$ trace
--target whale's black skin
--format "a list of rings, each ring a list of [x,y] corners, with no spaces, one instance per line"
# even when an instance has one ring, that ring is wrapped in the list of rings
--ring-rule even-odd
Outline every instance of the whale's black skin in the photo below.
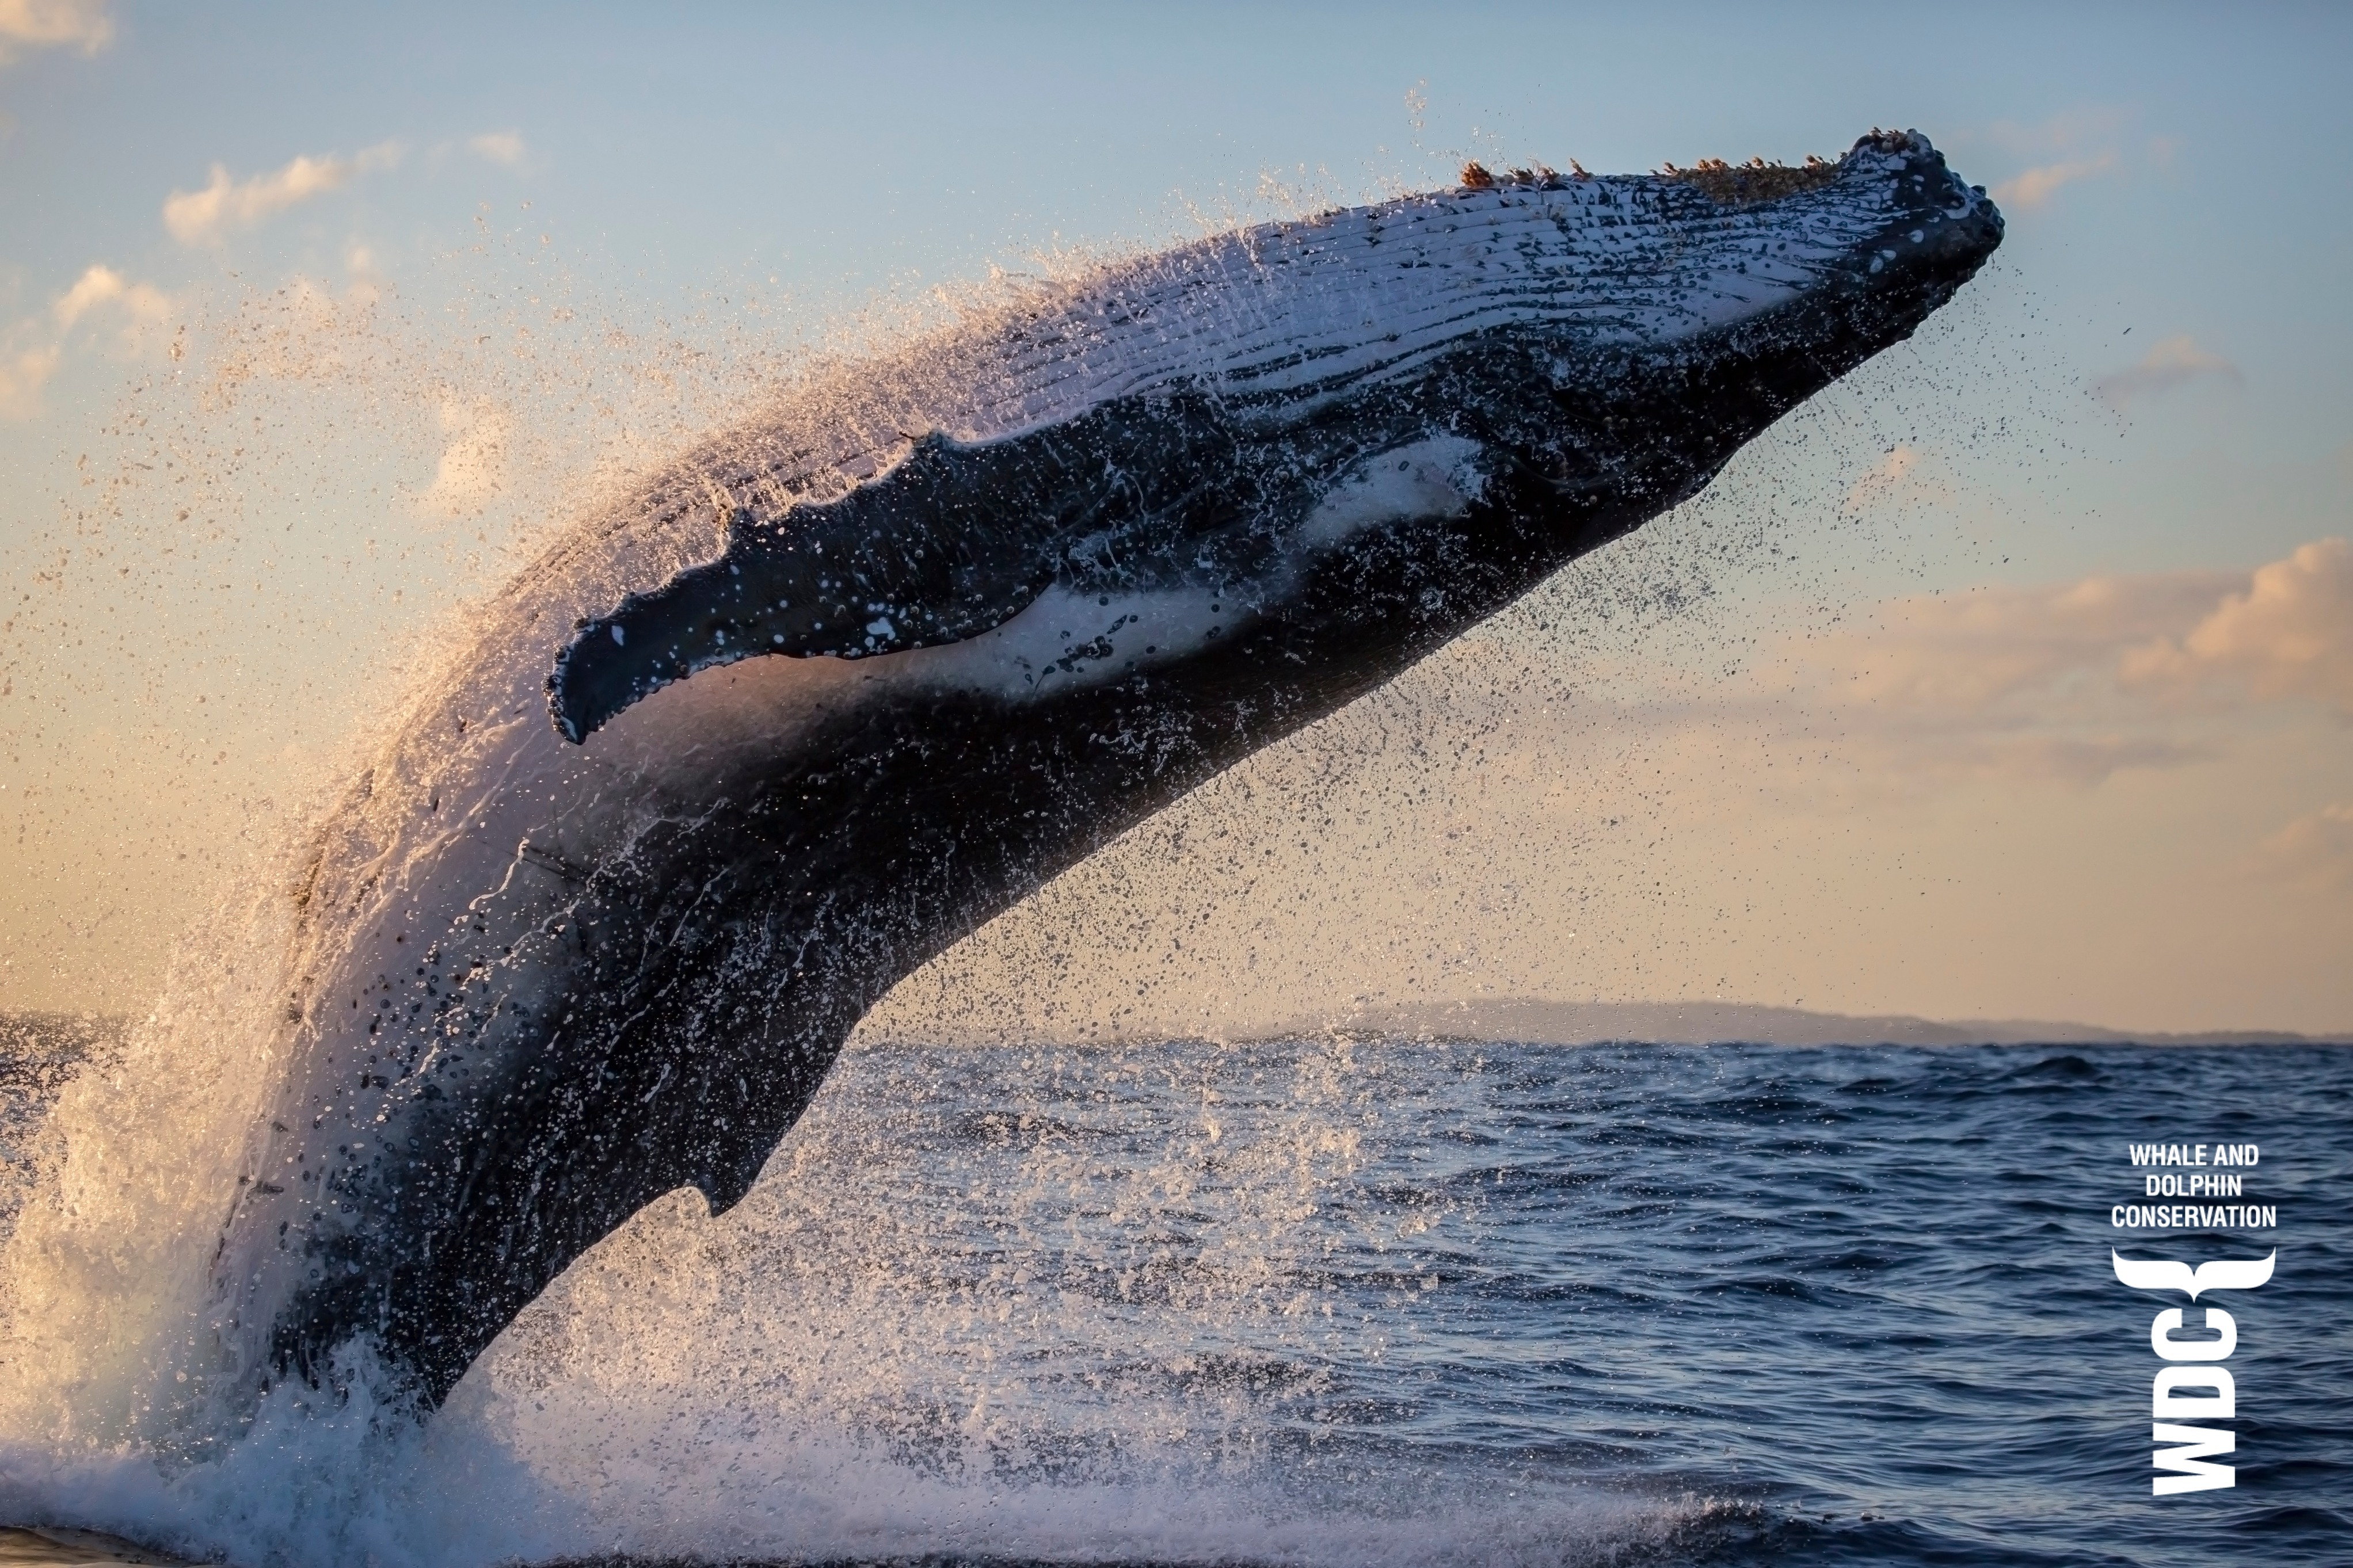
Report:
[[[304,900],[290,1077],[223,1239],[215,1297],[227,1375],[329,1382],[358,1346],[430,1409],[507,1322],[565,1266],[654,1197],[693,1185],[720,1211],[740,1200],[863,1014],[905,973],[1216,772],[1371,689],[1588,552],[1694,495],[1744,443],[1808,396],[1918,327],[2000,243],[2000,217],[1916,136],[1866,138],[1838,178],[1885,182],[1884,216],[1765,310],[1664,341],[1507,322],[1447,338],[1404,373],[1256,389],[1179,375],[993,441],[921,438],[895,466],[826,502],[728,493],[725,551],[562,626],[526,605],[499,644],[517,682],[540,659],[559,743],[546,751],[499,682],[411,722],[464,737],[457,763],[378,767],[333,826]],[[1421,479],[1438,477],[1367,524],[1330,525],[1334,495]],[[1045,651],[974,676],[972,660],[1020,637]]]

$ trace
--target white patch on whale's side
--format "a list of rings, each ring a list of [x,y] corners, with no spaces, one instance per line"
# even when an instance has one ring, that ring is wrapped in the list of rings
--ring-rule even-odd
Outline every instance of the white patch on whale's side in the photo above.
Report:
[[[1206,585],[1114,595],[1079,594],[1056,584],[1008,622],[965,641],[862,661],[880,678],[909,679],[948,689],[1020,698],[1082,684],[1101,684],[1143,668],[1176,662],[1232,631],[1251,616],[1265,589],[1255,584],[1238,594]]]
[[[1259,606],[1289,593],[1304,562],[1366,531],[1405,521],[1460,517],[1482,492],[1485,479],[1475,464],[1484,449],[1475,441],[1449,434],[1391,448],[1355,464],[1292,533],[1292,544],[1272,574],[1256,580],[1111,595],[1077,592],[1060,584],[1050,586],[1024,610],[995,628],[960,642],[861,660],[873,677],[908,679],[944,688],[1019,697],[1112,680],[1134,670],[1179,661],[1253,618]]]
[[[1483,491],[1484,477],[1475,464],[1484,448],[1466,437],[1450,435],[1432,437],[1382,452],[1357,464],[1326,495],[1298,530],[1299,542],[1312,549],[1334,545],[1364,530],[1403,521],[1460,517]]]

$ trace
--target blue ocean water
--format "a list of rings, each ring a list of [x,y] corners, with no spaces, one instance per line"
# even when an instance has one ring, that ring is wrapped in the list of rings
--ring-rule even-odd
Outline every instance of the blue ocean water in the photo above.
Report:
[[[2353,1051],[2332,1048],[1581,1047],[1358,1038],[1080,1047],[854,1049],[745,1204],[692,1234],[698,1294],[638,1320],[562,1288],[477,1374],[498,1391],[450,1407],[460,1423],[498,1404],[563,1412],[565,1434],[513,1439],[559,1491],[566,1464],[597,1474],[567,1505],[604,1517],[578,1560],[2093,1564],[2353,1563]],[[2148,1258],[2278,1258],[2270,1283],[2218,1298],[2237,1319],[2234,1489],[2152,1497],[2150,1317],[2183,1298],[2130,1290],[2114,1278],[2110,1247]],[[2277,1206],[2276,1230],[2171,1235],[2116,1229],[2111,1205],[2146,1199],[2128,1144],[2256,1142],[2245,1201]],[[932,1498],[846,1527],[774,1447],[820,1424],[867,1456],[854,1486]],[[648,1300],[675,1288],[658,1231],[598,1267]],[[626,1507],[606,1428],[628,1426],[628,1453],[663,1456]],[[647,1489],[685,1499],[659,1531],[627,1524]],[[237,1561],[287,1552],[193,1531]],[[629,1348],[565,1346],[632,1335],[685,1356]]]

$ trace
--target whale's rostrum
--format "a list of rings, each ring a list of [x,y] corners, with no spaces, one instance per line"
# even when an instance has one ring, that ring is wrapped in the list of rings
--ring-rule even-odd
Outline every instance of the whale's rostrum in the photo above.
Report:
[[[904,974],[1122,831],[1221,769],[1380,684],[1586,552],[1686,500],[1781,414],[1920,325],[2000,243],[2000,217],[1917,133],[1873,133],[1841,160],[1804,170],[1504,179],[1238,232],[1113,266],[932,345],[923,364],[878,363],[856,406],[788,409],[690,455],[617,509],[577,524],[485,608],[450,677],[417,701],[322,828],[300,884],[280,1085],[218,1242],[208,1303],[218,1380],[252,1393],[286,1377],[330,1385],[361,1364],[383,1370],[424,1409],[438,1405],[489,1342],[563,1268],[649,1201],[691,1185],[722,1211],[741,1199],[863,1013]]]

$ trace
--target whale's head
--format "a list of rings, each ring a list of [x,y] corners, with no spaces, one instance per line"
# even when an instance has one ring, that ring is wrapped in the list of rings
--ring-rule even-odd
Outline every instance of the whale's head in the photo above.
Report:
[[[1127,607],[1184,590],[1205,605],[1270,605],[1312,578],[1312,559],[1396,529],[1453,530],[1482,504],[1519,517],[1494,576],[1508,586],[1605,542],[1688,496],[1779,415],[1913,331],[1976,271],[2002,238],[2000,214],[1916,132],[1873,132],[1837,161],[1702,164],[1632,177],[1467,166],[1458,187],[1226,235],[1105,268],[1057,302],[986,331],[965,397],[889,454],[860,454],[864,478],[818,500],[733,496],[725,554],[579,624],[547,682],[557,732],[575,743],[652,691],[708,668],[762,654],[864,658],[954,644],[995,631],[1053,593],[1121,608],[1085,646],[1113,648],[1123,669],[1206,641],[1143,633]],[[1448,635],[1496,606],[1492,595],[1440,595],[1429,635]]]

